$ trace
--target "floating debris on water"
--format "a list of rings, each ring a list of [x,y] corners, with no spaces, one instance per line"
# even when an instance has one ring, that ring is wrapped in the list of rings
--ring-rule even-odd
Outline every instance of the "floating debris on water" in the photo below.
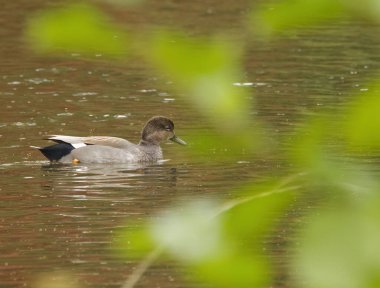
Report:
[[[175,101],[175,98],[164,98],[163,101],[165,103],[171,102]]]
[[[125,113],[127,114],[117,114],[113,116],[113,117],[117,119],[127,118],[132,115],[129,113]]]
[[[81,92],[77,93],[71,94],[76,97],[81,96],[89,96],[96,95],[99,93],[95,92]]]
[[[251,87],[249,86],[256,87],[263,86],[267,85],[267,83],[259,82],[237,82],[233,83],[234,86],[245,87]]]

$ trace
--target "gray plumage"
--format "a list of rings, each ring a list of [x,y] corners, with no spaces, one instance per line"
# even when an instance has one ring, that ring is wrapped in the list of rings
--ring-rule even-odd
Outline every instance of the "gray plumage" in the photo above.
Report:
[[[155,116],[148,121],[143,129],[140,142],[138,144],[134,144],[127,140],[122,138],[107,136],[94,136],[84,137],[60,135],[52,135],[43,139],[51,140],[57,143],[53,145],[41,148],[37,147],[51,162],[70,163],[126,163],[151,162],[159,160],[163,158],[162,151],[160,145],[161,141],[169,140],[183,145],[187,144],[174,134],[174,123],[169,119],[162,116]]]

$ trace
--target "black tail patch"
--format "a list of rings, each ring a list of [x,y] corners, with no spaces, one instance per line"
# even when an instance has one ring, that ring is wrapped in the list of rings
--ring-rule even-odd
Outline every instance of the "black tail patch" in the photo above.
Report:
[[[70,154],[71,151],[75,149],[71,144],[65,143],[60,143],[41,148],[39,148],[42,154],[52,162],[54,161],[58,161],[63,157],[69,154]]]

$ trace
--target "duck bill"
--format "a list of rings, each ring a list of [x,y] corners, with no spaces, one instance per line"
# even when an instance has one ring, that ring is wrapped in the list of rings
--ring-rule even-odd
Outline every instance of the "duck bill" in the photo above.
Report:
[[[181,145],[187,145],[187,144],[186,142],[175,135],[172,137],[168,139],[170,140],[177,143]]]

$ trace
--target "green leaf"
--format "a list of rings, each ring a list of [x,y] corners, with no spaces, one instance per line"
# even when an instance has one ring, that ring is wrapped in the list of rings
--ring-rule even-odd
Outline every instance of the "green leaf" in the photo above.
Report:
[[[120,56],[126,52],[127,43],[125,38],[125,34],[118,29],[115,25],[112,25],[102,12],[91,5],[80,3],[68,5],[62,8],[54,9],[41,12],[31,19],[28,25],[26,35],[32,46],[37,52],[53,52],[80,53],[88,55],[93,55],[97,53],[108,56]]]
[[[269,282],[270,268],[268,261],[262,252],[262,239],[275,223],[279,216],[283,214],[294,195],[291,190],[281,193],[281,187],[272,183],[265,185],[247,185],[235,191],[244,194],[240,202],[235,200],[218,210],[214,203],[206,201],[194,201],[183,207],[162,213],[152,224],[151,229],[152,237],[159,246],[163,246],[173,257],[185,263],[197,278],[224,287],[250,287],[261,286]]]
[[[376,87],[372,87],[373,92],[366,95],[358,99],[352,103],[346,114],[346,123],[344,132],[345,132],[349,145],[353,148],[362,146],[366,148],[374,149],[380,147],[380,119],[379,115],[380,111],[380,100],[377,89]]]
[[[117,256],[129,259],[132,258],[140,258],[152,251],[157,247],[156,243],[153,241],[148,230],[145,226],[140,228],[141,224],[137,225],[132,223],[125,223],[125,228],[121,229],[115,234],[111,248],[113,253]]]
[[[293,267],[298,280],[306,288],[315,288],[319,287],[330,288],[341,287],[352,288],[371,287],[375,288],[379,284],[380,256],[380,249],[378,243],[380,243],[380,218],[378,212],[374,215],[367,209],[352,209],[352,207],[346,207],[342,209],[334,209],[334,211],[321,211],[306,221],[307,225],[304,232],[299,236],[300,241],[300,246],[296,248],[298,252]],[[378,199],[372,207],[379,211],[380,207]]]
[[[177,259],[189,263],[196,263],[208,260],[218,256],[225,248],[221,233],[220,219],[214,217],[215,207],[213,203],[205,201],[195,201],[189,203],[187,206],[164,212],[152,223],[150,231],[152,237],[159,246],[165,247],[168,252]]]
[[[245,253],[224,255],[224,257],[221,257],[212,261],[206,261],[195,266],[190,267],[190,272],[202,281],[206,281],[218,287],[224,287],[228,288],[233,287],[268,287],[270,268],[267,260],[263,257],[254,257],[245,251]]]
[[[285,0],[263,5],[257,10],[254,9],[250,17],[250,26],[255,33],[261,34],[269,36],[273,34],[281,33],[290,31],[319,23],[328,19],[332,19],[342,15],[346,12],[346,8],[345,1],[335,0]]]
[[[287,187],[283,187],[275,182],[267,182],[269,183],[258,184],[254,183],[246,185],[235,191],[241,195],[246,195],[241,198],[241,204],[235,206],[221,216],[223,220],[227,238],[236,243],[242,242],[247,242],[253,247],[259,247],[258,250],[261,251],[262,237],[272,229],[278,219],[283,216],[284,212],[295,196],[295,188]]]
[[[252,100],[241,87],[236,87],[232,84],[241,78],[240,63],[241,47],[237,45],[226,44],[230,42],[219,38],[211,39],[198,38],[191,39],[179,34],[164,32],[159,32],[152,37],[152,41],[149,47],[144,47],[145,55],[156,67],[167,75],[185,90],[185,94],[192,104],[217,127],[222,126],[226,134],[237,131],[243,132],[248,130],[250,120],[248,116],[251,110]]]

